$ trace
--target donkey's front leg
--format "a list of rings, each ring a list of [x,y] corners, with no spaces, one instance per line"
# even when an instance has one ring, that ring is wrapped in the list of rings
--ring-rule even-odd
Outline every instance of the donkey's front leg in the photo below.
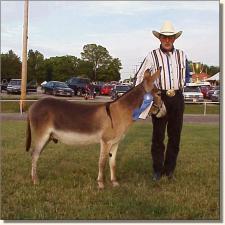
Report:
[[[100,145],[100,149],[99,166],[99,171],[97,180],[98,182],[98,187],[101,189],[105,188],[104,187],[104,170],[107,158],[109,152],[109,148],[110,149],[112,145],[103,141],[102,139]]]
[[[119,183],[117,182],[116,175],[116,156],[118,147],[118,143],[117,143],[115,144],[114,144],[110,150],[109,155],[110,158],[109,159],[110,172],[111,176],[111,180],[113,187],[119,186]]]

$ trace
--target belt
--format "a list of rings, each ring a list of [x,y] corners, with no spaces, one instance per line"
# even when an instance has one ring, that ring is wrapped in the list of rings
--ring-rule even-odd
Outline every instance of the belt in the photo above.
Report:
[[[170,97],[172,97],[176,95],[178,93],[182,93],[182,90],[178,89],[180,90],[168,89],[170,90],[160,90],[161,92],[161,94],[166,95]]]

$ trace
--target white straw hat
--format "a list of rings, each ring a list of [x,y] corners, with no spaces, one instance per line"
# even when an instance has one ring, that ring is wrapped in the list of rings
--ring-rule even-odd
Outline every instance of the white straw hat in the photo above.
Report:
[[[159,38],[161,34],[167,36],[172,36],[174,35],[176,39],[182,34],[182,31],[177,32],[177,30],[176,32],[171,22],[169,21],[165,21],[162,26],[160,30],[160,32],[154,31],[152,31],[153,35],[159,39]]]

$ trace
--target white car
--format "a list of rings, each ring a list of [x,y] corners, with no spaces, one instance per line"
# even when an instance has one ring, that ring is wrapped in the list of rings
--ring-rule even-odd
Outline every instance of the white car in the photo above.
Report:
[[[20,94],[21,92],[21,79],[11,79],[7,86],[7,94],[14,94],[12,93],[16,94]]]
[[[203,95],[200,88],[196,86],[186,86],[183,91],[184,101],[189,102],[203,102],[204,100]]]

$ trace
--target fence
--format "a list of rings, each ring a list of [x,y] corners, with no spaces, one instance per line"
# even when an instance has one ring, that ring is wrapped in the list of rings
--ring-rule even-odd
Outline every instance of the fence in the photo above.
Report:
[[[199,104],[197,105],[203,104],[204,106],[203,115],[206,115],[207,113],[207,105],[211,104],[210,105],[214,104],[219,105],[220,105],[220,102],[185,102],[185,104]],[[22,100],[15,99],[6,100],[0,99],[0,101],[1,103],[6,102],[18,102],[18,112],[22,113],[20,114],[24,113],[22,111],[21,104],[22,106],[21,101]],[[68,99],[68,101],[75,101],[80,102],[83,100],[79,99]],[[25,102],[34,102],[38,100],[30,100],[26,99],[28,100],[23,100]],[[85,102],[87,102],[86,100]],[[93,103],[93,100],[92,101]]]
[[[204,108],[203,115],[206,115],[207,113],[207,104],[215,104],[220,105],[220,102],[185,102],[185,104],[199,104],[197,105],[202,104],[204,105]]]

